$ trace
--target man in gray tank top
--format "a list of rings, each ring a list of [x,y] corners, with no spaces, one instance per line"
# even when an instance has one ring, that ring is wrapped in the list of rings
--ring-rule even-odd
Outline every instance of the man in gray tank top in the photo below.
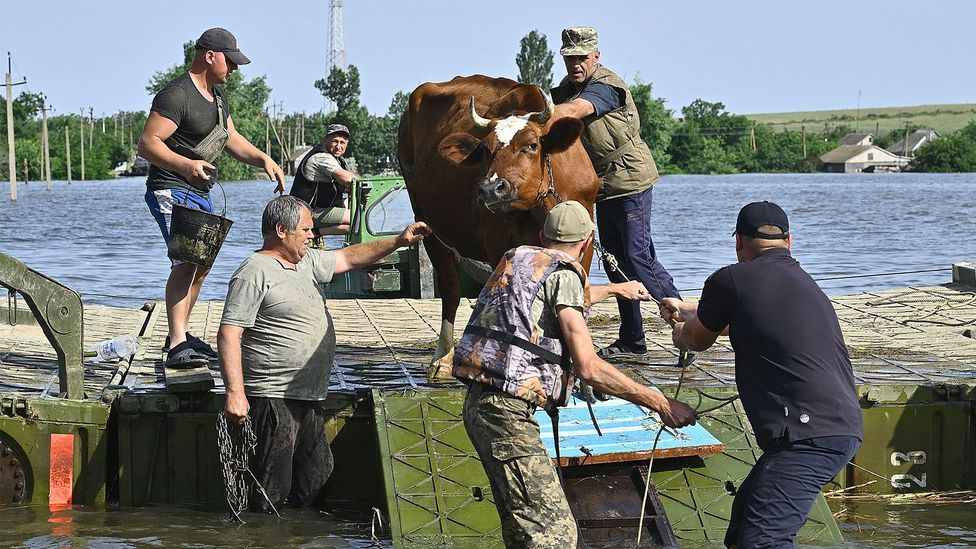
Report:
[[[227,29],[213,28],[204,32],[195,44],[196,53],[189,71],[172,81],[155,96],[150,113],[139,141],[138,154],[150,162],[145,200],[162,233],[165,243],[169,243],[173,203],[209,212],[214,209],[209,196],[218,159],[224,150],[237,160],[262,169],[270,179],[277,182],[276,193],[284,192],[284,173],[268,155],[261,152],[236,131],[222,85],[227,83],[229,75],[241,65],[251,62],[238,48],[236,39]],[[166,365],[176,367],[204,365],[217,354],[210,345],[187,332],[189,317],[209,269],[173,259],[165,293],[169,333],[165,347],[168,351]]]

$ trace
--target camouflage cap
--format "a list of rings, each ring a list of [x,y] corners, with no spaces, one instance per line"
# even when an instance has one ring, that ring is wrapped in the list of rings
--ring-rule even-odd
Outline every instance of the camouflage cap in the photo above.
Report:
[[[551,209],[546,218],[543,230],[544,236],[551,241],[569,243],[582,241],[593,233],[594,226],[589,213],[578,201],[570,200],[558,204]]]
[[[348,137],[352,136],[346,126],[341,124],[332,124],[328,126],[326,136],[327,137],[332,134],[339,133],[343,133]]]
[[[569,27],[562,30],[562,46],[559,53],[564,56],[581,55],[588,55],[598,49],[598,37],[597,30],[592,27]]]

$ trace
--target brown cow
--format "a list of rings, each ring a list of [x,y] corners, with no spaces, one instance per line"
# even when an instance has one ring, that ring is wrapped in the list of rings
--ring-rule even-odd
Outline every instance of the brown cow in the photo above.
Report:
[[[458,265],[461,257],[496,265],[505,251],[522,244],[539,244],[539,234],[546,212],[559,200],[577,200],[591,212],[600,182],[578,138],[584,126],[577,118],[552,119],[552,101],[537,86],[521,84],[509,79],[476,75],[439,83],[425,83],[412,92],[399,126],[398,156],[416,220],[427,222],[436,235],[424,241],[433,265],[442,299],[442,323],[430,377],[450,376],[454,345],[453,334],[455,318],[460,298]],[[584,267],[589,267],[592,249],[584,257]]]

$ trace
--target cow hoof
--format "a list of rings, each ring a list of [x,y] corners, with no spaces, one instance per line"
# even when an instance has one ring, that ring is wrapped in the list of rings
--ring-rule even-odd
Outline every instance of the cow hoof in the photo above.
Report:
[[[434,360],[430,363],[427,375],[429,381],[441,381],[453,379],[452,373],[454,352],[452,349],[449,353],[442,357]]]

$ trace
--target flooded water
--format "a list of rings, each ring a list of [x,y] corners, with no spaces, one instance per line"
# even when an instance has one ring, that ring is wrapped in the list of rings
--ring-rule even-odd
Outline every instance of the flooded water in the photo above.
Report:
[[[867,175],[804,175],[668,176],[654,190],[654,227],[657,251],[681,290],[695,295],[710,272],[735,260],[732,231],[738,209],[747,202],[766,199],[780,203],[790,214],[795,255],[830,295],[950,281],[952,262],[976,260],[976,239],[971,238],[976,211],[976,174],[889,174]],[[42,183],[19,184],[17,203],[0,198],[0,251],[80,291],[86,303],[131,306],[161,297],[169,266],[164,245],[143,201],[143,178],[56,184],[48,193]],[[338,518],[315,511],[288,511],[284,520],[256,516],[243,528],[228,521],[224,510],[180,507],[116,508],[77,507],[54,512],[42,507],[0,509],[0,547],[54,548],[78,547],[372,547],[369,521],[348,517]],[[970,504],[931,505],[830,501],[849,547],[976,547],[976,516]],[[225,183],[229,198],[227,215],[236,222],[201,294],[201,300],[223,300],[227,279],[246,255],[260,246],[260,214],[273,195],[271,183],[260,181]],[[388,229],[404,225],[411,217],[404,193],[381,214]],[[604,272],[594,272],[595,281],[605,280]],[[907,271],[911,274],[873,276],[877,274]]]
[[[317,511],[286,510],[283,519],[266,516],[247,516],[248,523],[242,526],[229,520],[227,513],[219,510],[182,507],[113,508],[77,506],[69,509],[51,511],[44,507],[20,507],[0,509],[0,546],[32,549],[177,547],[186,548],[260,548],[264,547],[341,548],[393,547],[389,540],[373,541],[370,537],[370,523],[336,518]],[[837,516],[845,541],[838,547],[873,549],[904,548],[963,548],[976,546],[976,516],[970,502],[937,505],[833,500],[829,504]],[[689,543],[681,545],[687,549],[718,549],[722,544]]]
[[[50,510],[44,507],[17,507],[0,509],[0,546],[36,549],[73,548],[111,548],[116,549],[141,547],[224,548],[261,548],[265,547],[340,548],[393,547],[389,540],[374,542],[370,539],[370,525],[347,520],[339,520],[315,510],[288,510],[282,519],[268,515],[248,515],[246,525],[240,525],[230,520],[227,512],[185,507],[110,508],[76,506],[68,509]]]
[[[732,233],[738,209],[747,202],[767,199],[781,204],[790,216],[796,257],[830,295],[916,284],[932,284],[950,281],[952,262],[976,260],[976,241],[971,237],[976,211],[976,174],[806,174],[794,175],[667,176],[655,187],[653,227],[659,257],[674,277],[677,286],[687,293],[697,294],[707,276],[717,268],[735,261]],[[79,291],[86,303],[139,307],[146,300],[161,299],[169,265],[164,244],[144,202],[144,179],[131,178],[96,182],[55,183],[54,190],[47,192],[43,183],[19,184],[17,203],[0,198],[0,250]],[[223,300],[227,280],[246,255],[260,246],[260,214],[273,195],[271,184],[265,180],[225,183],[228,196],[227,216],[236,221],[202,291],[201,300]],[[401,226],[413,218],[404,192],[381,214],[387,228]],[[865,276],[907,271],[914,274],[891,276]],[[594,280],[606,280],[604,272],[594,269]],[[213,193],[219,208],[222,202],[219,192]]]

